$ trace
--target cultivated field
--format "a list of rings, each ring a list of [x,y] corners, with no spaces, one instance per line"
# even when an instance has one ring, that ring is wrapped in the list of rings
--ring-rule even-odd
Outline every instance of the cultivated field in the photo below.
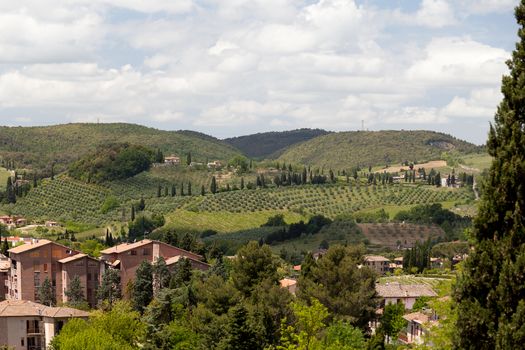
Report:
[[[397,248],[398,246],[405,247],[412,247],[416,241],[425,241],[428,239],[434,239],[445,236],[444,232],[438,225],[421,225],[406,223],[378,223],[376,224],[368,223],[358,224],[364,235],[371,245],[375,245],[383,247]]]
[[[442,160],[433,160],[435,161],[431,161],[424,163],[420,164],[416,164],[414,165],[414,169],[423,168],[427,169],[428,172],[430,169],[435,169],[447,167],[447,165],[446,161]],[[386,171],[392,173],[396,172],[400,172],[402,170],[409,170],[409,166],[390,166],[387,168],[383,167],[379,169],[375,170],[375,172],[379,172],[382,173]]]

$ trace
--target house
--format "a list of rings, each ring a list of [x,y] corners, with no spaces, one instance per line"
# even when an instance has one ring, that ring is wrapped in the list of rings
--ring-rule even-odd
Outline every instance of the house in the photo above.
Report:
[[[443,267],[444,265],[443,259],[441,258],[437,258],[433,257],[431,258],[430,259],[430,264],[431,268],[433,268],[438,269]]]
[[[207,166],[210,170],[211,168],[215,169],[218,169],[222,167],[222,165],[220,161],[216,160],[215,160],[211,162],[209,162],[208,161]]]
[[[317,260],[327,253],[328,250],[326,249],[320,248],[311,253],[313,257],[316,261]]]
[[[284,278],[279,281],[281,288],[284,288],[288,290],[291,294],[295,295],[295,294],[297,290],[297,281],[296,279],[288,278]]]
[[[0,345],[5,345],[10,349],[20,350],[24,349],[37,350],[45,350],[49,345],[53,337],[60,332],[61,328],[72,318],[81,318],[86,319],[89,315],[87,312],[71,308],[63,307],[50,307],[27,300],[8,300],[0,302],[0,341]]]
[[[174,155],[170,155],[170,156],[164,158],[164,164],[171,165],[180,165],[180,157]]]
[[[390,266],[390,260],[382,256],[376,255],[368,255],[364,257],[364,266],[366,266],[376,271],[377,273],[382,274],[389,272]]]
[[[0,224],[7,225],[13,224],[13,219],[9,216],[0,216]]]
[[[403,303],[406,309],[412,309],[417,298],[425,296],[426,297],[436,297],[437,295],[429,286],[420,284],[407,285],[394,282],[383,284],[376,284],[376,290],[379,296],[383,299],[382,306],[395,303]]]
[[[403,316],[407,323],[406,329],[400,333],[399,338],[403,343],[410,344],[414,343],[417,344],[421,344],[423,341],[423,337],[428,331],[432,324],[434,324],[437,322],[437,318],[435,314],[427,310],[423,310],[423,312],[417,311],[419,312],[410,313]]]
[[[145,239],[134,243],[123,243],[101,251],[101,260],[116,269],[120,270],[121,286],[127,286],[129,282],[133,280],[137,269],[141,263],[145,260],[151,263],[155,263],[160,257],[164,258],[168,267],[174,265],[182,257],[188,258],[194,268],[202,270],[207,270],[210,266],[203,262],[203,257],[199,255],[170,245],[159,241]]]
[[[39,302],[39,288],[47,277],[51,282],[57,303],[66,302],[65,292],[68,288],[70,280],[76,275],[80,278],[86,299],[91,306],[96,305],[95,290],[104,269],[104,264],[96,260],[60,244],[47,240],[34,240],[28,243],[17,246],[8,250],[10,266],[7,278],[7,300],[25,300]]]
[[[203,163],[199,162],[191,162],[189,166],[191,168],[195,168],[199,169],[203,167],[204,165]]]
[[[28,225],[27,224],[27,219],[26,219],[22,217],[18,217],[17,219],[16,217],[15,223],[16,227],[20,227]]]
[[[45,223],[45,227],[60,227],[60,224],[58,222],[54,221],[46,221]]]

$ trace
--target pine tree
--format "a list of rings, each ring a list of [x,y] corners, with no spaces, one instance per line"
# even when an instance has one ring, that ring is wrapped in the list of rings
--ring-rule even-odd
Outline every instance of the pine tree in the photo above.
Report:
[[[106,301],[111,305],[122,297],[121,292],[121,286],[120,271],[112,268],[107,268],[104,272],[101,279],[101,283],[97,291],[97,299],[101,302]]]
[[[525,343],[525,296],[524,292],[525,280],[525,191],[524,181],[525,163],[525,0],[522,0],[515,10],[515,16],[520,27],[518,34],[520,39],[512,55],[512,59],[507,62],[511,74],[502,78],[502,88],[503,98],[495,115],[495,123],[490,127],[487,149],[493,160],[487,178],[473,231],[474,248],[465,262],[463,273],[459,278],[455,297],[458,303],[457,335],[454,340],[456,348],[467,349],[520,349]]]
[[[69,288],[63,293],[66,295],[68,304],[74,307],[78,307],[86,303],[86,299],[84,298],[84,294],[80,279],[78,275],[75,275],[71,280],[69,284]]]
[[[137,311],[143,312],[146,307],[151,301],[153,297],[153,268],[151,264],[147,260],[143,260],[137,269],[135,274],[135,278],[133,288],[131,295],[134,307]]]
[[[42,285],[38,288],[38,298],[40,303],[48,306],[52,306],[55,305],[55,295],[51,282],[47,276],[43,281]]]
[[[166,264],[165,260],[161,255],[157,260],[153,266],[153,276],[154,274],[153,283],[153,288],[155,295],[160,290],[168,287],[171,279],[171,274]]]

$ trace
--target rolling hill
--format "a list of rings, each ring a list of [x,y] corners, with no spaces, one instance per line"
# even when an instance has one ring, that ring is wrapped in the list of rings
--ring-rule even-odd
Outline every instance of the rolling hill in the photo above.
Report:
[[[225,139],[225,142],[240,150],[249,157],[260,159],[264,159],[266,158],[273,159],[278,157],[291,146],[317,137],[323,135],[329,134],[329,132],[321,129],[308,129],[304,128],[295,130],[280,132],[268,132],[249,135]]]
[[[393,165],[404,161],[417,162],[422,162],[439,158],[443,152],[457,151],[461,154],[473,153],[482,151],[482,147],[467,142],[446,134],[430,131],[360,131],[332,133],[314,138],[305,142],[292,146],[280,155],[279,160],[289,163],[303,164],[321,168],[346,169],[356,166],[365,167],[379,165]]]
[[[82,123],[40,127],[0,127],[0,158],[15,160],[18,168],[28,167],[41,168],[48,168],[52,162],[56,162],[59,171],[64,169],[68,164],[82,156],[94,151],[97,146],[107,143],[118,142],[146,146],[153,148],[159,148],[166,154],[174,153],[184,157],[191,151],[193,161],[203,162],[207,159],[228,160],[241,152],[228,144],[210,136],[190,131],[164,131],[133,124],[119,123],[104,124]]]

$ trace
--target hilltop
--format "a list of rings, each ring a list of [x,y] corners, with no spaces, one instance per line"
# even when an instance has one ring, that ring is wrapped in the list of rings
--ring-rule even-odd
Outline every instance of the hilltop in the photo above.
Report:
[[[357,166],[364,167],[380,165],[392,165],[406,161],[419,163],[440,158],[443,152],[457,152],[461,154],[480,152],[483,148],[443,133],[428,131],[395,131],[357,131],[332,133],[317,137],[289,148],[277,160],[289,163],[304,164],[319,167],[338,169],[347,169]]]
[[[261,159],[267,158],[272,159],[277,158],[291,146],[324,135],[329,134],[329,132],[321,129],[312,129],[305,128],[295,130],[279,132],[266,132],[224,139],[224,141],[240,150],[249,157]]]
[[[166,154],[179,154],[184,160],[187,153],[191,152],[193,160],[203,162],[207,159],[228,160],[241,152],[226,143],[210,136],[190,131],[165,131],[133,124],[119,123],[98,124],[90,123],[77,123],[40,127],[0,127],[0,158],[14,160],[19,168],[48,168],[52,162],[56,162],[59,171],[64,169],[69,164],[81,157],[92,152],[99,146],[104,144],[118,142],[150,147],[154,149],[160,148]]]

